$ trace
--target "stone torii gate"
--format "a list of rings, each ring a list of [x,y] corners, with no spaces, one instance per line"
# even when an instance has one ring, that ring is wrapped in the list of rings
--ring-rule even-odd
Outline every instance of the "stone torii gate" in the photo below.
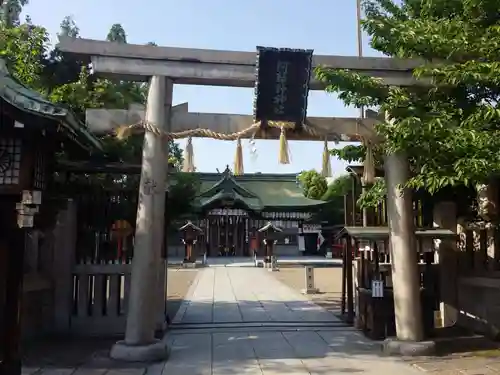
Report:
[[[180,84],[208,85],[238,87],[253,87],[255,83],[256,54],[247,52],[219,51],[124,44],[62,37],[58,46],[61,51],[90,57],[95,73],[125,80],[145,81],[150,79],[147,106],[144,117],[144,122],[154,124],[164,132],[171,133],[200,127],[222,133],[234,133],[249,127],[253,122],[251,116],[235,115],[189,113],[181,108],[177,111],[172,111],[172,95],[174,82]],[[117,359],[136,361],[155,360],[164,358],[169,354],[165,344],[155,339],[154,298],[152,294],[158,284],[163,232],[167,162],[167,151],[163,140],[150,131],[145,134],[135,242],[135,254],[132,266],[132,278],[125,339],[115,344],[111,351],[111,356]],[[392,248],[399,250],[393,254],[393,278],[397,333],[398,339],[408,342],[420,342],[423,338],[417,272],[411,192],[398,188],[407,180],[409,173],[408,159],[404,153],[387,155],[385,162],[388,197],[388,214]],[[321,65],[343,69],[350,69],[366,74],[382,78],[387,84],[404,86],[416,83],[412,75],[412,69],[419,65],[419,61],[405,61],[382,58],[367,58],[336,56],[313,56],[313,66]],[[308,124],[318,129],[330,140],[343,140],[358,139],[359,135],[367,137],[373,136],[373,119],[308,118]],[[313,78],[309,87],[314,90],[322,90],[323,86]],[[266,138],[278,138],[280,133],[268,134]],[[310,136],[304,135],[297,139],[309,140]]]

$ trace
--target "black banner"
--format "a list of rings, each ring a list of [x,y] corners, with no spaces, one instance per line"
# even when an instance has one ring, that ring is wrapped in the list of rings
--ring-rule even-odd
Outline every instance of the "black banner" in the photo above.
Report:
[[[257,58],[256,81],[254,99],[254,121],[281,121],[302,124],[306,118],[308,96],[312,62],[313,50],[282,49],[262,47],[257,47]]]

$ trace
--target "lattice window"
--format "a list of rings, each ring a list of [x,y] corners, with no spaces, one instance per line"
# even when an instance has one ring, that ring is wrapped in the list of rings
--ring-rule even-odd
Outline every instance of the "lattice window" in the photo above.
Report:
[[[19,184],[21,164],[21,156],[22,144],[20,139],[8,138],[0,138],[0,185],[15,185]]]
[[[42,190],[45,188],[45,156],[43,152],[39,150],[36,154],[36,157],[34,171],[34,188]]]

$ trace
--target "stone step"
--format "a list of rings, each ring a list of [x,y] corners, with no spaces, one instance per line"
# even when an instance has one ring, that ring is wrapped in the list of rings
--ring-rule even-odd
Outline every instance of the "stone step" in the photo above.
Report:
[[[234,327],[224,327],[202,328],[195,327],[189,328],[182,328],[170,329],[167,331],[167,335],[203,334],[226,333],[246,333],[250,332],[254,333],[263,332],[302,332],[309,331],[316,332],[335,331],[342,332],[355,330],[351,327],[338,325],[338,326],[294,327],[291,326],[287,327],[273,326],[263,327],[248,327],[244,326]]]
[[[327,327],[336,328],[341,327],[345,328],[350,326],[346,323],[342,321],[317,321],[313,322],[295,321],[268,321],[266,322],[216,322],[208,323],[204,322],[196,323],[197,322],[189,323],[174,323],[169,326],[169,330],[177,330],[184,329],[182,330],[199,329],[237,329],[242,328],[246,329],[269,328],[277,329],[288,328],[329,328]]]

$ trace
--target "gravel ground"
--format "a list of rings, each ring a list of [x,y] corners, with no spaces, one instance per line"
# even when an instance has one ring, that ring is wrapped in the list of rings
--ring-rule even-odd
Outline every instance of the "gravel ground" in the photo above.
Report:
[[[196,277],[198,270],[196,269],[170,268],[168,268],[167,283],[167,312],[170,319],[173,319],[187,293],[189,289]]]
[[[312,301],[330,311],[337,313],[340,312],[342,276],[342,268],[338,267],[332,267],[330,268],[322,267],[314,269],[315,287],[319,289],[319,293],[311,295],[307,295]],[[279,272],[274,272],[271,274],[289,287],[298,291],[305,289],[305,267],[282,267]]]

